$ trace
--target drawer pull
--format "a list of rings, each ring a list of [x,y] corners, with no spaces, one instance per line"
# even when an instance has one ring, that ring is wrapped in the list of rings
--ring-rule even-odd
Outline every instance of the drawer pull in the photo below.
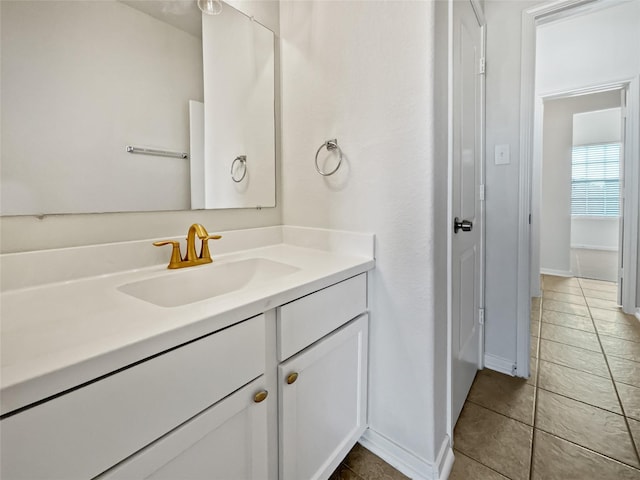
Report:
[[[263,401],[267,398],[268,394],[268,392],[266,391],[259,391],[254,397],[254,401],[255,403],[259,403]]]
[[[286,380],[287,382],[287,384],[293,384],[298,378],[298,373],[295,372],[288,375]]]

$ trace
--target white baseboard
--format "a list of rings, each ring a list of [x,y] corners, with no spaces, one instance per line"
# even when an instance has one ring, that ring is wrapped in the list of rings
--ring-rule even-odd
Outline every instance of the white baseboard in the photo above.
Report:
[[[391,440],[369,428],[360,439],[359,441],[363,446],[398,470],[405,475],[414,480],[446,480],[448,477],[454,462],[454,457],[449,438],[445,437],[442,444],[437,458],[435,462],[431,463],[420,458],[401,447]]]
[[[489,354],[485,354],[484,361],[485,367],[498,372],[513,376],[514,361],[501,357]]]
[[[635,315],[638,320],[640,320],[640,307],[638,308],[637,309]]]
[[[572,272],[570,271],[558,270],[545,268],[541,268],[540,271],[541,275],[542,274],[565,277],[572,277],[574,276]]]
[[[583,249],[592,250],[613,251],[618,251],[618,246],[610,247],[612,246],[590,245],[585,245],[579,244],[581,245],[571,245],[570,248],[573,249]]]
[[[455,458],[449,437],[445,436],[443,440],[439,454],[436,460],[436,464],[437,469],[435,478],[439,480],[448,480]]]

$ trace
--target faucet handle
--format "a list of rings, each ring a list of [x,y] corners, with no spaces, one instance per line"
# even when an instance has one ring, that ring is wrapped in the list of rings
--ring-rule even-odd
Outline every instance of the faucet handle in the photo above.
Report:
[[[202,245],[201,249],[200,258],[206,258],[211,259],[210,253],[208,245],[208,240],[217,240],[222,238],[222,236],[220,235],[207,235],[206,237],[202,238]]]
[[[159,246],[172,245],[172,251],[170,261],[167,268],[172,269],[180,268],[180,263],[182,262],[182,258],[180,250],[180,242],[176,241],[168,240],[158,241],[153,243],[154,246]]]

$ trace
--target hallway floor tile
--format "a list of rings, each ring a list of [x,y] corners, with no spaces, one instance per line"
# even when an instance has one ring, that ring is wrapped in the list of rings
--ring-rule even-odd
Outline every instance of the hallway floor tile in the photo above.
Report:
[[[543,299],[534,299],[532,310],[531,347],[531,379],[520,379],[487,370],[478,372],[454,432],[454,451],[457,456],[450,479],[490,479],[583,480],[590,479],[640,480],[640,323],[635,317],[623,314],[615,304],[615,284],[597,280],[543,276]]]

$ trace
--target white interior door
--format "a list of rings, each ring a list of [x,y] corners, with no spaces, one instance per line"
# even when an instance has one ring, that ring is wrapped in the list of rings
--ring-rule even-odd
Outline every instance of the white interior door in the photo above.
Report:
[[[481,86],[482,29],[469,1],[454,1],[453,6],[453,160],[452,210],[455,220],[451,219],[454,230],[452,245],[452,409],[452,426],[456,422],[480,364],[481,337],[479,319],[482,262],[481,255],[482,225],[480,197],[480,187],[482,175],[482,122]]]

